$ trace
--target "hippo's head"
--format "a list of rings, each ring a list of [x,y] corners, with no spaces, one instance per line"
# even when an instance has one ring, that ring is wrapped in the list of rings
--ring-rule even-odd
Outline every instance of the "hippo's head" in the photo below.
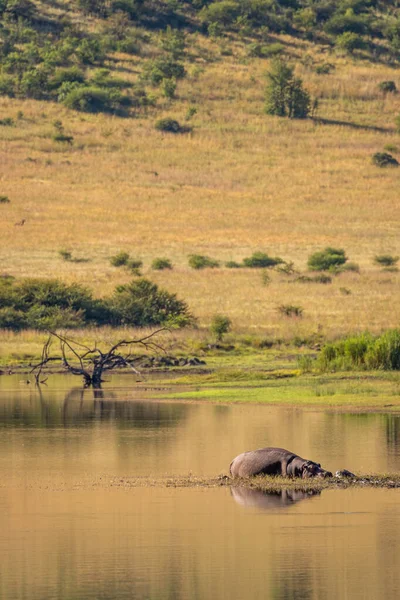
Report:
[[[332,477],[332,473],[322,468],[320,464],[312,461],[308,461],[304,463],[302,470],[302,478],[306,478],[317,477],[323,478]]]

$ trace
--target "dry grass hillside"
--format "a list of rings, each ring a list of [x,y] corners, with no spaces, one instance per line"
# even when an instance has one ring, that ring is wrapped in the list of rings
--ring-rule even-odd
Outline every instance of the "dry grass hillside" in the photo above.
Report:
[[[378,168],[371,163],[372,155],[387,148],[399,158],[400,140],[394,121],[400,110],[398,95],[379,92],[378,83],[393,79],[400,88],[398,72],[387,65],[346,56],[308,42],[283,36],[279,38],[309,93],[320,100],[314,117],[303,120],[289,120],[264,114],[265,73],[270,61],[248,57],[246,41],[235,36],[213,41],[196,34],[187,34],[187,77],[178,83],[175,101],[159,96],[155,107],[139,110],[131,117],[78,113],[51,102],[0,97],[0,119],[13,118],[14,126],[0,125],[1,155],[1,193],[11,201],[0,205],[0,272],[18,277],[32,276],[55,277],[87,284],[100,296],[110,293],[116,284],[130,280],[130,274],[110,265],[109,257],[123,249],[144,262],[142,273],[188,302],[201,326],[208,326],[213,315],[220,312],[230,317],[236,332],[257,332],[286,337],[320,331],[328,337],[366,328],[377,331],[400,324],[400,273],[384,271],[372,262],[378,254],[400,255],[399,168]],[[188,266],[189,254],[204,254],[221,261],[240,260],[258,250],[293,262],[296,270],[305,274],[308,255],[329,245],[345,249],[350,261],[358,263],[360,270],[334,276],[331,284],[295,282],[297,275],[262,270],[217,268],[195,271]],[[140,58],[118,53],[105,66],[132,83],[138,79]],[[192,132],[176,135],[155,131],[154,122],[165,115],[192,126]],[[66,134],[74,137],[72,145],[53,140],[54,121],[61,121]],[[174,265],[173,270],[155,272],[149,267],[155,257],[167,257]],[[280,305],[302,306],[303,317],[287,317],[277,310]],[[314,66],[328,62],[336,67],[328,74],[317,75]],[[64,261],[58,251],[68,250],[76,260]],[[150,42],[146,51],[151,58],[155,51]],[[185,121],[191,107],[198,111]]]

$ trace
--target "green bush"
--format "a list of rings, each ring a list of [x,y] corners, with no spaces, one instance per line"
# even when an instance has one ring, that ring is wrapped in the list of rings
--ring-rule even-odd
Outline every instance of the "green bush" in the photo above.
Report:
[[[127,263],[126,262],[126,267],[134,274],[140,276],[141,274],[140,270],[143,265],[142,261],[138,259],[129,259]]]
[[[243,259],[243,266],[249,268],[267,268],[276,266],[276,265],[284,263],[283,259],[276,257],[269,257],[266,253],[260,252],[254,252],[252,256],[247,258]]]
[[[142,79],[156,86],[161,84],[164,79],[182,79],[186,74],[185,68],[181,63],[170,56],[164,56],[157,59],[146,62],[143,68]]]
[[[60,249],[58,252],[59,256],[64,260],[67,261],[67,262],[72,260],[72,253],[69,251],[65,249]]]
[[[384,93],[396,93],[397,89],[396,85],[394,81],[381,81],[378,86],[379,90],[383,92]]]
[[[232,323],[228,316],[220,315],[215,315],[212,319],[210,329],[212,333],[216,338],[218,342],[222,341],[225,334],[229,332]]]
[[[310,97],[307,91],[303,89],[302,81],[294,76],[294,68],[290,66],[284,61],[278,59],[273,61],[270,71],[267,74],[268,81],[265,93],[265,110],[267,114],[293,118],[306,118],[310,110]]]
[[[390,154],[386,152],[377,152],[372,156],[372,160],[373,164],[377,166],[382,168],[389,167],[396,167],[400,164],[399,163],[395,157],[394,157]]]
[[[357,15],[345,12],[345,14],[335,14],[327,21],[324,28],[326,32],[336,35],[352,33],[353,34],[358,34],[363,35],[369,33],[369,26],[365,17],[361,15]]]
[[[3,313],[3,326],[14,328],[31,327],[37,329],[64,327],[80,327],[86,324],[94,323],[101,324],[109,320],[109,311],[102,301],[93,299],[92,294],[88,289],[78,284],[67,285],[58,280],[50,280],[29,278],[20,280],[0,279],[0,307],[11,309]],[[14,326],[12,322],[13,314],[15,318]],[[5,325],[7,317],[9,325]]]
[[[101,43],[98,39],[83,38],[75,50],[75,54],[76,56],[82,64],[92,65],[104,63],[103,62],[106,56],[104,48]]]
[[[340,49],[352,54],[355,50],[359,49],[361,50],[366,48],[367,46],[366,42],[362,36],[352,32],[348,31],[343,33],[336,38],[335,45]]]
[[[151,268],[154,270],[166,270],[166,269],[170,270],[173,268],[172,264],[170,260],[166,258],[156,258],[152,261]]]
[[[74,88],[66,94],[63,100],[63,104],[68,108],[84,112],[95,113],[101,112],[110,113],[114,113],[120,111],[123,106],[127,104],[127,97],[122,96],[120,92],[116,90],[109,90],[96,87],[84,87],[80,86]]]
[[[5,306],[0,308],[0,329],[6,329],[19,330],[23,329],[27,327],[26,315],[21,311],[9,306]]]
[[[52,89],[57,89],[61,86],[66,82],[70,83],[75,82],[82,84],[85,80],[85,74],[83,70],[76,66],[65,68],[57,68],[54,72],[52,76],[50,77],[49,84]]]
[[[7,17],[15,21],[19,21],[21,19],[30,21],[35,15],[36,11],[36,7],[34,3],[30,0],[8,0],[4,2],[5,8],[4,12]]]
[[[130,260],[130,254],[124,251],[121,251],[115,255],[110,258],[110,262],[112,266],[118,267],[127,265],[129,260]]]
[[[235,261],[228,261],[225,263],[225,267],[227,268],[234,269],[241,268],[242,265],[239,263]]]
[[[177,84],[175,79],[164,79],[162,82],[162,92],[165,97],[171,99],[175,98]]]
[[[24,72],[21,78],[20,85],[20,91],[25,97],[37,99],[41,99],[45,98],[49,90],[49,72],[45,69],[39,67],[37,68],[29,69]]]
[[[3,73],[5,74],[0,74],[0,96],[4,96],[13,97],[15,96],[15,90],[17,85],[17,81],[16,77]]]
[[[377,338],[368,333],[361,334],[349,337],[332,344],[326,344],[322,349],[318,360],[319,364],[322,369],[338,370],[355,369],[367,369],[400,370],[400,330],[389,330]]]
[[[155,128],[159,131],[173,133],[182,133],[183,129],[179,122],[169,117],[158,119],[155,124]]]
[[[269,58],[278,56],[284,52],[284,45],[278,42],[266,45],[265,44],[261,44],[257,42],[252,42],[248,47],[248,52],[249,56],[263,58]]]
[[[374,262],[380,266],[385,267],[392,267],[396,266],[399,259],[399,257],[398,256],[386,255],[378,255],[374,257]]]
[[[203,23],[210,24],[217,24],[223,28],[227,27],[233,24],[239,15],[240,13],[240,3],[234,0],[221,0],[218,2],[213,2],[207,7],[203,8],[200,14]]]
[[[109,305],[113,313],[113,319],[115,324],[120,324],[141,327],[156,325],[165,325],[179,318],[181,326],[193,323],[193,318],[186,303],[177,299],[176,295],[161,289],[155,284],[145,279],[137,280],[126,285],[118,286],[115,291]]]
[[[197,270],[207,268],[216,268],[220,266],[219,262],[207,256],[203,255],[199,255],[193,254],[195,255],[190,255],[188,263],[190,267]]]
[[[162,35],[160,41],[160,45],[163,50],[171,55],[174,60],[182,60],[185,55],[185,47],[186,43],[185,38],[185,33],[181,30],[175,30],[168,26],[166,30]]]
[[[0,204],[5,204],[10,203],[10,200],[8,196],[4,195],[0,195]]]
[[[323,271],[332,269],[345,264],[348,260],[343,249],[339,249],[330,247],[326,247],[324,250],[316,252],[309,257],[307,264],[309,269],[315,271]]]

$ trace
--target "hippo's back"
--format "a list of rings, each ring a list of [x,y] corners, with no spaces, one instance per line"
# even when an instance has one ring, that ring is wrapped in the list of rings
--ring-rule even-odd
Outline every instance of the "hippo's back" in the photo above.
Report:
[[[261,474],[280,475],[282,472],[282,463],[286,462],[295,455],[290,451],[280,448],[268,448],[245,452],[237,456],[232,462],[230,466],[230,472],[233,477],[248,477]]]

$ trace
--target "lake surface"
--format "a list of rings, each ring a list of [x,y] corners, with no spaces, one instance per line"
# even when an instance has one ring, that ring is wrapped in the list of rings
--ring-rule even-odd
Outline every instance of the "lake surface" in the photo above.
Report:
[[[400,598],[400,490],[328,490],[316,495],[291,492],[268,495],[253,490],[221,488],[124,487],[124,478],[184,475],[214,476],[228,471],[231,458],[245,450],[272,445],[284,446],[318,462],[331,471],[344,468],[361,472],[400,472],[400,415],[379,413],[350,413],[281,407],[170,402],[151,399],[158,390],[127,386],[128,379],[115,379],[100,393],[71,387],[77,380],[56,377],[40,392],[19,378],[2,376],[0,384],[0,600],[95,599],[276,599],[283,600]]]

